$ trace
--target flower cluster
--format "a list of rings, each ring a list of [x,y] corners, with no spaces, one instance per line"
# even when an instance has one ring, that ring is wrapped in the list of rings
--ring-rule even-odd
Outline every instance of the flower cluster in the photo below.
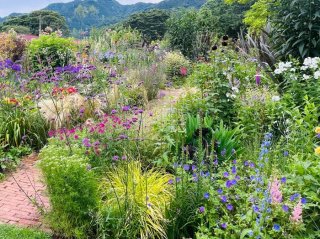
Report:
[[[0,71],[5,69],[9,69],[14,71],[16,72],[20,72],[22,68],[21,65],[14,63],[11,59],[7,59],[4,61],[0,61]]]

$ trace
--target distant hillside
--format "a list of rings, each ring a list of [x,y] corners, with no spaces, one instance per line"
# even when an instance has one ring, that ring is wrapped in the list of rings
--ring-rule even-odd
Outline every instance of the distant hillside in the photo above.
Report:
[[[124,19],[128,16],[134,13],[139,12],[146,10],[155,8],[160,9],[170,9],[188,7],[194,7],[198,8],[202,6],[207,0],[165,0],[157,4],[147,3],[138,3],[130,5],[123,5],[115,0],[75,0],[68,3],[57,3],[49,5],[46,9],[55,11],[59,13],[65,17],[70,28],[71,29],[85,29],[90,28],[93,26],[99,26],[113,24],[118,22]]]

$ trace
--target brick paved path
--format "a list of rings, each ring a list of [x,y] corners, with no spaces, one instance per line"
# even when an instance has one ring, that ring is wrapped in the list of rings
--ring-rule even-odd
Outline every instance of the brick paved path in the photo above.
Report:
[[[40,173],[35,164],[37,157],[36,155],[32,155],[24,159],[19,169],[2,182],[0,182],[0,223],[14,224],[29,227],[38,227],[42,226],[39,213],[36,206],[27,198],[26,194],[34,201],[43,206],[48,207],[48,199],[44,195],[44,190],[45,186],[40,182]]]

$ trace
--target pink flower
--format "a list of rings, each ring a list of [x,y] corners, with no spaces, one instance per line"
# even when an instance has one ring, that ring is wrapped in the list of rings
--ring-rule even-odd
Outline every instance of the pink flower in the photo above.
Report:
[[[272,204],[277,204],[282,202],[282,193],[280,189],[280,181],[276,178],[275,177],[271,184],[270,191],[271,196]]]
[[[188,72],[187,68],[185,67],[181,67],[180,70],[180,74],[183,76],[187,76]]]
[[[302,222],[302,204],[300,199],[299,201],[295,207],[294,207],[291,217],[290,215],[290,220],[293,222],[298,223]]]

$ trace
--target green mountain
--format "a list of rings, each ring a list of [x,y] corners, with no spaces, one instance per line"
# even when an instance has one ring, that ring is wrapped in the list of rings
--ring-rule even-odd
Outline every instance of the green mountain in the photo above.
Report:
[[[70,28],[71,29],[88,29],[94,26],[98,27],[100,26],[113,24],[119,22],[123,20],[131,14],[151,9],[171,9],[187,7],[193,7],[198,8],[202,6],[207,0],[165,0],[157,4],[147,3],[138,3],[130,5],[123,5],[115,0],[75,0],[68,3],[57,3],[51,4],[45,9],[55,11],[65,17]]]

